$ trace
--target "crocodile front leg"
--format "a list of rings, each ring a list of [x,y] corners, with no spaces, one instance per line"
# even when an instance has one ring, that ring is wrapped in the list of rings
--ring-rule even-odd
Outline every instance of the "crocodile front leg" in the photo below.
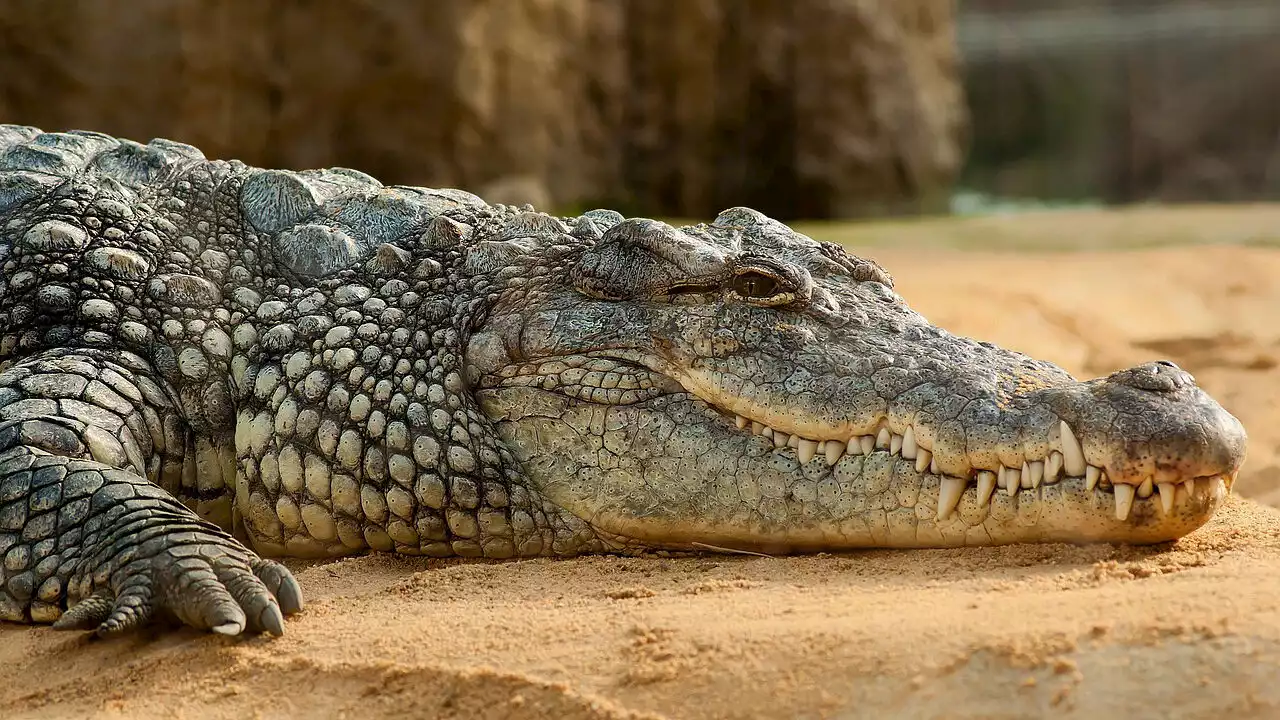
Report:
[[[50,622],[58,629],[95,629],[100,637],[122,632],[155,620],[172,621],[233,636],[243,631],[283,633],[283,616],[301,610],[301,593],[291,573],[279,564],[258,557],[221,528],[200,518],[165,490],[144,478],[157,450],[143,421],[146,400],[141,393],[122,392],[120,380],[102,382],[109,372],[94,352],[54,351],[16,363],[0,374],[0,620]]]

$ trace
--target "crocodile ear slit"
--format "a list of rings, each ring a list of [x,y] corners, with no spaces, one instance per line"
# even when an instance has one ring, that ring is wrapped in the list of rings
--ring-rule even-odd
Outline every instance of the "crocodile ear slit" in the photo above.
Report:
[[[589,296],[604,299],[665,296],[672,288],[697,280],[692,284],[717,286],[729,278],[730,272],[726,250],[689,235],[665,223],[643,218],[621,220],[607,229],[595,243],[584,251],[571,273],[571,278],[577,290]],[[596,225],[595,217],[587,221]]]

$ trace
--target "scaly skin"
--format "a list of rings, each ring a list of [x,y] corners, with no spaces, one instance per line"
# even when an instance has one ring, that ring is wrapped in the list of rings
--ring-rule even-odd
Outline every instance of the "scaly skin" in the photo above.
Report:
[[[144,145],[90,133],[56,134],[0,125],[0,618],[117,633],[158,618],[225,633],[283,632],[283,617],[303,607],[293,575],[268,557],[332,557],[367,551],[502,558],[668,548],[800,551],[1052,541],[1151,543],[1176,538],[1203,524],[1223,500],[1245,455],[1242,426],[1171,363],[1153,363],[1083,383],[1053,365],[934,328],[897,295],[885,270],[744,208],[727,209],[714,223],[679,229],[602,210],[567,219],[486,203],[466,192],[387,186],[351,169],[283,173],[206,159],[193,147],[160,140]]]

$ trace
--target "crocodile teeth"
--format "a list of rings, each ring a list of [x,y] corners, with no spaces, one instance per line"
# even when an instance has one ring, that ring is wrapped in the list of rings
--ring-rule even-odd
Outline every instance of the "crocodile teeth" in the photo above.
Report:
[[[1029,467],[1030,480],[1032,488],[1039,487],[1044,480],[1044,463],[1040,461],[1032,461],[1023,467]]]
[[[1154,492],[1154,485],[1152,477],[1148,476],[1137,488],[1137,495],[1141,498],[1149,498]]]
[[[837,463],[846,451],[846,444],[840,441],[834,440],[826,440],[824,451],[827,464],[833,466]]]
[[[1092,490],[1096,487],[1101,475],[1101,470],[1095,466],[1089,465],[1085,474],[1085,484],[1086,490]]]
[[[924,473],[925,470],[930,467],[932,460],[932,452],[926,449],[920,448],[916,457],[915,469],[919,473]]]
[[[966,487],[966,481],[962,478],[943,476],[941,482],[937,512],[937,519],[942,520],[948,517],[957,507]]]
[[[800,439],[796,448],[798,457],[801,464],[806,464],[815,457],[818,447],[818,443],[812,440],[806,439]]]
[[[1131,510],[1135,493],[1135,486],[1122,483],[1114,485],[1115,503],[1116,501],[1115,517],[1119,520],[1126,520]]]
[[[1175,485],[1171,483],[1159,483],[1157,486],[1160,497],[1161,507],[1166,515],[1171,514],[1174,508],[1176,489]]]
[[[985,470],[977,472],[977,496],[979,507],[984,507],[988,505],[997,483],[996,474],[990,471]]]
[[[1067,423],[1063,420],[1060,424],[1061,430],[1061,440],[1064,468],[1069,476],[1080,476],[1086,472],[1086,465],[1082,446]]]
[[[901,454],[903,458],[913,460],[917,458],[920,449],[917,442],[913,428],[909,426],[902,437],[901,450]]]
[[[1155,476],[1147,476],[1139,484],[1113,483],[1103,468],[1085,462],[1082,444],[1066,422],[1061,420],[1061,450],[1051,450],[1043,460],[1026,459],[1014,467],[1000,465],[997,470],[975,470],[977,507],[989,508],[997,489],[1003,489],[1009,497],[1015,497],[1020,489],[1034,489],[1058,482],[1062,476],[1083,477],[1085,490],[1113,491],[1115,496],[1115,518],[1124,521],[1130,516],[1135,499],[1146,499],[1158,494],[1159,508],[1165,516],[1171,515],[1182,499],[1178,494],[1178,485],[1182,486],[1187,499],[1193,498],[1197,487],[1195,478],[1177,482],[1156,482]],[[956,512],[967,487],[967,479],[941,474],[935,454],[919,442],[913,426],[907,426],[902,435],[893,434],[882,422],[873,434],[851,436],[847,442],[836,440],[813,440],[778,430],[736,413],[733,420],[738,429],[750,428],[751,434],[769,439],[776,449],[793,448],[801,465],[806,465],[819,456],[823,457],[830,468],[836,466],[846,453],[870,455],[880,449],[912,462],[918,473],[929,472],[939,476],[940,483],[936,518],[943,521]],[[1211,491],[1213,482],[1222,482],[1221,476],[1209,479]]]
[[[1148,476],[1139,484],[1113,483],[1102,468],[1085,462],[1082,445],[1068,424],[1061,420],[1061,450],[1051,450],[1043,460],[1026,459],[1014,467],[1000,465],[997,470],[977,470],[975,474],[977,507],[989,507],[997,489],[1003,489],[1009,497],[1015,497],[1020,489],[1036,489],[1042,485],[1058,482],[1063,474],[1070,477],[1083,476],[1085,490],[1114,491],[1116,519],[1125,520],[1130,516],[1134,499],[1146,499],[1158,494],[1159,507],[1164,515],[1170,515],[1181,500],[1176,492],[1180,484],[1188,498],[1194,497],[1197,485],[1194,479],[1175,482],[1156,482],[1154,476]],[[776,449],[793,448],[801,465],[806,465],[819,456],[823,457],[829,467],[835,467],[846,453],[869,455],[880,448],[911,462],[918,473],[930,472],[940,477],[937,519],[944,520],[956,511],[967,486],[967,479],[941,474],[935,453],[920,444],[913,426],[907,426],[902,435],[893,434],[883,423],[873,434],[851,436],[847,442],[836,440],[814,440],[778,430],[741,415],[734,414],[734,423],[740,429],[750,428],[751,434],[768,438]]]
[[[1045,464],[1044,473],[1044,478],[1045,482],[1056,482],[1063,467],[1063,458],[1060,452],[1052,450]]]

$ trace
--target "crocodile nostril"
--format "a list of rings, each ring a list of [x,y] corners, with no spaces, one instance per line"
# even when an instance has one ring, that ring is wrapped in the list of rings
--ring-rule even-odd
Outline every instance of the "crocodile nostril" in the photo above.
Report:
[[[1107,378],[1112,382],[1122,384],[1136,389],[1157,392],[1171,392],[1194,386],[1196,381],[1193,376],[1170,361],[1160,360],[1117,372]]]

